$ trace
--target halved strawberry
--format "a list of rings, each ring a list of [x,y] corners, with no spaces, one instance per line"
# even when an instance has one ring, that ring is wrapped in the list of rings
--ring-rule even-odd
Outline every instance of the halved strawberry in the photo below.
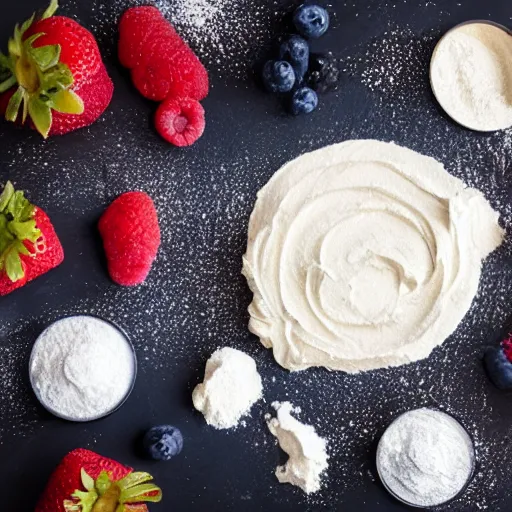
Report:
[[[59,265],[63,262],[64,256],[62,246],[48,217],[44,211],[32,205],[24,196],[23,192],[15,190],[12,184],[8,181],[0,197],[0,296],[6,295]]]
[[[50,478],[46,488],[36,507],[35,512],[147,512],[148,509],[144,502],[160,502],[162,498],[162,490],[155,485],[148,482],[153,478],[147,473],[133,472],[132,469],[112,460],[85,449],[76,449],[65,456]]]
[[[179,147],[188,146],[194,143],[203,134],[205,126],[205,113],[203,108],[199,102],[190,98],[171,98],[161,103],[156,113],[155,120],[155,125],[158,132],[164,139]]]

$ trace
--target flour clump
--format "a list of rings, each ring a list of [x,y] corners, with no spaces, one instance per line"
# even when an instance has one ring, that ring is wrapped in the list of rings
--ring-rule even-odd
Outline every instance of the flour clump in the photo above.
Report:
[[[327,441],[319,436],[313,426],[303,424],[293,417],[292,413],[297,411],[290,402],[276,402],[272,404],[278,416],[273,418],[267,417],[267,424],[270,431],[277,439],[282,450],[288,454],[289,458],[285,465],[276,468],[276,476],[281,483],[289,483],[299,487],[307,494],[319,491],[321,487],[321,476],[328,469]]]
[[[242,352],[228,347],[224,347],[214,352],[208,361],[206,365],[203,383],[197,385],[192,394],[194,407],[203,414],[207,423],[218,429],[227,429],[237,427],[242,417],[248,415],[252,406],[262,397],[262,381],[253,358]]]

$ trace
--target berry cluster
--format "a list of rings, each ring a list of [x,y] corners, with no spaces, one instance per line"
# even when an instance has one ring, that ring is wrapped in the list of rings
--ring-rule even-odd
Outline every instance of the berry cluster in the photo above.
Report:
[[[134,85],[143,96],[151,100],[161,102],[155,114],[155,129],[167,141],[179,147],[190,146],[202,135],[205,128],[205,111],[199,102],[207,96],[209,89],[209,81],[207,71],[197,57],[159,10],[154,5],[128,8],[121,18],[119,26],[119,57],[121,64],[129,69]]]
[[[484,363],[491,381],[499,388],[505,390],[512,390],[512,336],[510,333],[501,344],[498,346],[490,348],[486,351],[484,358]]]
[[[318,99],[317,92],[322,93],[337,87],[339,75],[339,71],[335,61],[331,55],[311,54],[308,40],[318,38],[327,32],[330,20],[328,12],[321,6],[303,4],[296,9],[293,15],[293,24],[300,35],[292,35],[284,40],[279,47],[277,60],[269,60],[264,64],[262,76],[265,87],[270,92],[284,95],[290,103],[290,110],[295,115],[311,113],[318,105]]]

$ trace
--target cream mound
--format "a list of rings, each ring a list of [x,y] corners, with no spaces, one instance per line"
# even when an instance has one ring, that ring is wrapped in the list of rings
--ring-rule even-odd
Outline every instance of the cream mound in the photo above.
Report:
[[[289,458],[285,465],[277,467],[275,474],[280,483],[289,483],[299,487],[308,494],[321,490],[321,477],[328,467],[327,443],[324,438],[319,437],[313,426],[303,424],[290,414],[297,411],[290,402],[274,402],[272,405],[277,413],[277,417],[273,418],[267,417],[267,424],[270,431],[277,439],[282,450],[288,454]]]
[[[204,382],[196,386],[192,395],[194,407],[203,414],[207,423],[218,429],[229,429],[237,426],[242,417],[249,414],[251,408],[262,396],[262,381],[253,358],[242,352],[228,347],[225,347],[214,352],[206,364]]]
[[[318,366],[352,373],[405,364],[425,358],[453,332],[466,314],[477,291],[482,260],[502,242],[504,233],[498,224],[498,215],[479,191],[465,186],[462,181],[450,175],[438,161],[394,144],[368,140],[342,142],[304,155],[283,166],[259,193],[249,224],[248,243],[242,269],[255,296],[250,307],[250,330],[258,336],[265,347],[272,348],[277,363],[292,371]]]

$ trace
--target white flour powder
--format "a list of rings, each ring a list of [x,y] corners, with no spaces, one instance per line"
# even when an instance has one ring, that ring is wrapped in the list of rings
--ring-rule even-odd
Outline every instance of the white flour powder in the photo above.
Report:
[[[477,23],[463,26],[451,32],[440,42],[432,57],[431,74],[434,91],[441,105],[450,116],[461,124],[472,129],[484,131],[492,131],[506,128],[512,125],[512,36],[499,28],[488,24]]]
[[[44,331],[34,346],[30,366],[31,382],[42,403],[58,414],[67,418],[81,421],[94,419],[111,411],[125,398],[132,385],[135,372],[135,360],[132,349],[122,333],[110,324],[95,317],[83,316],[74,316],[57,321]]]
[[[225,347],[214,352],[206,364],[204,382],[197,385],[193,392],[193,399],[194,407],[203,414],[207,423],[218,429],[226,429],[238,426],[241,418],[249,413],[252,405],[262,397],[262,382],[254,360],[246,354],[238,350]]]
[[[313,426],[303,424],[290,414],[297,411],[290,402],[274,402],[272,405],[277,412],[277,418],[266,417],[269,430],[277,439],[281,448],[290,456],[285,465],[277,467],[276,476],[281,483],[289,483],[299,487],[307,494],[317,492],[321,487],[321,474],[328,469],[328,456],[326,450],[327,443],[324,438],[319,437]]]
[[[472,473],[474,466],[474,450],[472,441],[462,426],[450,416],[442,412],[428,409],[418,409],[404,414],[391,424],[380,441],[377,453],[377,462],[379,473],[383,481],[394,494],[409,504],[429,507],[442,504],[452,499],[464,488]]]

